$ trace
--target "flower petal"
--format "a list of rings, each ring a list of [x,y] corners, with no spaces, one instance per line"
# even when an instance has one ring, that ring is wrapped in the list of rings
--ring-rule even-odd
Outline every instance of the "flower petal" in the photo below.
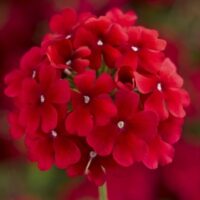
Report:
[[[111,98],[107,95],[101,95],[93,99],[93,100],[90,106],[90,111],[94,116],[94,117],[96,124],[101,126],[104,125],[109,122],[109,120],[117,114],[117,110]]]
[[[162,141],[160,137],[157,137],[149,144],[148,149],[147,155],[145,156],[143,161],[146,166],[151,169],[155,169],[157,168],[159,163],[163,165],[168,164],[172,162],[173,154],[174,156],[174,151],[173,147],[169,144],[163,141]]]
[[[58,168],[64,169],[68,167],[70,165],[74,164],[79,161],[80,157],[80,152],[78,148],[73,141],[68,139],[69,138],[63,137],[56,137],[54,141],[55,159],[55,163]]]
[[[62,104],[67,103],[69,101],[71,92],[70,93],[69,85],[67,80],[56,80],[58,81],[54,81],[48,89],[47,93],[47,97],[46,98],[53,103]]]
[[[48,132],[52,130],[57,126],[57,122],[58,118],[56,109],[50,104],[46,103],[47,104],[42,105],[41,112],[41,125],[42,129],[44,132]]]
[[[112,151],[114,144],[118,134],[117,133],[117,129],[110,124],[106,125],[108,126],[98,127],[98,126],[94,128],[88,136],[87,139],[88,144],[95,150],[96,153],[102,156],[104,156],[109,155]]]
[[[137,72],[134,72],[135,77],[136,85],[138,89],[141,93],[146,94],[152,92],[156,87],[156,83],[157,85],[158,79],[154,76],[145,76]]]
[[[143,157],[145,154],[146,150],[146,146],[144,142],[137,137],[130,133],[123,133],[118,139],[118,140],[117,144],[115,144],[113,152],[113,157],[117,163],[121,165],[122,166],[127,167],[131,165],[136,161],[139,161],[144,158]]]
[[[144,110],[148,111],[152,111],[156,113],[160,118],[162,120],[167,119],[169,115],[164,99],[164,97],[162,93],[158,91],[154,91],[147,99],[144,105]]]
[[[90,131],[92,130],[93,126],[93,119],[91,115],[86,109],[79,107],[69,114],[65,122],[65,126],[67,131],[72,134],[77,134],[81,136],[87,136]]]
[[[115,102],[116,105],[118,110],[118,115],[123,118],[128,118],[132,117],[131,114],[138,110],[139,102],[139,95],[134,92],[126,91],[124,90],[120,90],[116,93]]]
[[[92,88],[93,87],[96,76],[95,71],[91,70],[90,71],[86,71],[85,73],[78,75],[74,78],[74,81],[76,85],[80,92],[85,93],[87,94]]]

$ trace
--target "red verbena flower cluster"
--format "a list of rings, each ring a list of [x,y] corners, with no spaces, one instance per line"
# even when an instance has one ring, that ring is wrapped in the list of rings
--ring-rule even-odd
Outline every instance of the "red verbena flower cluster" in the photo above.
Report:
[[[136,162],[142,162],[149,168],[157,168],[158,164],[166,164],[172,161],[173,155],[173,144],[179,140],[182,126],[185,115],[184,107],[188,105],[189,99],[187,92],[182,88],[183,80],[177,73],[176,68],[170,59],[165,57],[163,51],[166,45],[165,41],[159,38],[157,31],[136,25],[137,16],[132,11],[125,13],[118,9],[113,9],[104,16],[97,17],[89,13],[79,15],[73,10],[68,8],[51,18],[50,25],[51,32],[44,37],[40,47],[34,47],[27,52],[21,60],[19,68],[13,71],[5,77],[6,87],[5,92],[7,96],[12,97],[15,104],[15,110],[10,113],[9,120],[12,138],[17,139],[24,135],[27,148],[31,160],[37,162],[40,170],[47,170],[53,165],[67,171],[68,175],[75,176],[84,174],[98,185],[104,184],[108,171],[118,165],[125,167],[129,166]]]

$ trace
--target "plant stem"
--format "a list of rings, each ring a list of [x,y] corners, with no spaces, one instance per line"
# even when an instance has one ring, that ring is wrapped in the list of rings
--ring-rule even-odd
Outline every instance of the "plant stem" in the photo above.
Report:
[[[100,187],[99,188],[99,200],[108,200],[107,195],[107,188],[106,183]]]

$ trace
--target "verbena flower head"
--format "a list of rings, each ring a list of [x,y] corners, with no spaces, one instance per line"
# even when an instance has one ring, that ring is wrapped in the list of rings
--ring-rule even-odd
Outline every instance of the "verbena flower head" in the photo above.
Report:
[[[149,168],[153,169],[157,168],[159,164],[163,165],[172,162],[174,153],[173,144],[179,140],[182,126],[185,115],[184,107],[189,104],[189,95],[183,88],[183,80],[177,73],[176,68],[170,59],[165,57],[163,51],[166,45],[165,41],[159,38],[158,31],[135,25],[137,18],[134,12],[123,13],[120,9],[112,9],[104,16],[97,17],[89,13],[79,15],[73,10],[68,8],[53,17],[50,22],[51,32],[44,37],[40,47],[34,47],[23,56],[19,68],[13,71],[4,78],[7,85],[5,91],[6,95],[12,98],[16,109],[9,114],[10,131],[14,139],[18,139],[24,135],[27,149],[31,160],[38,163],[38,167],[42,170],[48,170],[52,165],[65,170],[70,176],[85,175],[99,186],[105,182],[107,173],[118,165],[125,167],[132,165],[136,162],[141,162]]]

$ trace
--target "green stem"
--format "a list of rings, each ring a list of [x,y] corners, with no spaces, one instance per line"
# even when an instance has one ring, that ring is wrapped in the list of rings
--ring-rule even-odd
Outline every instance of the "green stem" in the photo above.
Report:
[[[108,200],[107,195],[107,188],[106,183],[100,187],[99,188],[99,200]]]

